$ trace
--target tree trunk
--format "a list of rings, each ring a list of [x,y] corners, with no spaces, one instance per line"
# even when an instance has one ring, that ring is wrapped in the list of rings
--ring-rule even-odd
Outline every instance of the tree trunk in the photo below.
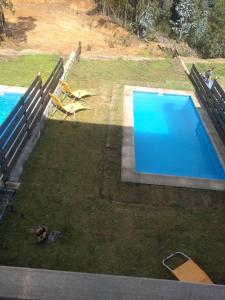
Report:
[[[3,9],[1,5],[0,6],[0,34],[6,33],[5,32],[5,19]]]
[[[133,2],[133,6],[132,21],[134,23],[136,23],[137,12],[138,0],[136,0]]]

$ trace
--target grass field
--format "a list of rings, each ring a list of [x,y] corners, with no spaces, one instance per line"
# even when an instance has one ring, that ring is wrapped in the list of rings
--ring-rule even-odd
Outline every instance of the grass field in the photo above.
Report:
[[[53,68],[56,64],[59,58],[57,55],[25,55],[27,56],[22,56],[9,59],[0,59],[0,85],[5,85],[20,86],[27,87],[31,83],[38,73],[41,73],[42,79],[45,81],[50,74]]]
[[[186,252],[207,272],[215,283],[224,283],[225,279],[224,271],[225,259],[224,253],[225,243],[224,233],[225,229],[225,193],[221,192],[127,183],[122,183],[120,179],[121,157],[122,117],[123,85],[138,85],[186,90],[192,90],[191,85],[178,62],[170,60],[150,62],[132,62],[119,60],[114,62],[102,61],[82,61],[73,67],[68,80],[74,89],[83,88],[95,91],[97,95],[86,100],[93,110],[80,112],[77,116],[78,123],[75,128],[72,124],[72,118],[68,118],[67,122],[59,123],[63,116],[60,112],[50,118],[36,147],[24,170],[21,187],[16,196],[13,212],[9,212],[0,228],[1,243],[0,248],[0,265],[7,265],[76,271],[172,279],[173,277],[161,266],[161,260],[173,251],[178,250]],[[50,230],[63,230],[63,237],[50,246],[37,244],[34,231],[39,224],[46,224]],[[106,141],[110,141],[110,147],[106,147]]]

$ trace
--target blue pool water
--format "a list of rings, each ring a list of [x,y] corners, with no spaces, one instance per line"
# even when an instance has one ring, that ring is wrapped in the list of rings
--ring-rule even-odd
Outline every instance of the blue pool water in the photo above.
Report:
[[[0,93],[0,126],[1,126],[10,113],[16,105],[21,97],[22,95],[23,94],[15,93],[10,93],[6,92],[8,93]]]
[[[134,110],[134,130],[135,152],[135,168],[138,173],[146,173],[164,175],[185,176],[197,178],[216,179],[225,179],[225,172],[222,166],[194,105],[190,96],[166,94],[161,95],[156,93],[138,92],[134,92],[133,104]]]

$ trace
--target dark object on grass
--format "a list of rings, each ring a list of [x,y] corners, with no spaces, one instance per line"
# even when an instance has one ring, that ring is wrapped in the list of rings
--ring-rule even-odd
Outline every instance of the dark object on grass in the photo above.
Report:
[[[63,233],[62,231],[54,230],[55,231],[51,231],[48,236],[46,240],[46,243],[49,244],[53,243],[54,242],[58,239],[62,237]]]
[[[47,237],[47,226],[43,225],[40,225],[36,230],[36,234],[38,243],[43,242]]]

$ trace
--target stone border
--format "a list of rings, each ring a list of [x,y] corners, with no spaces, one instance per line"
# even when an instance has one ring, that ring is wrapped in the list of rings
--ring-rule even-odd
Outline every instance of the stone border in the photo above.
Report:
[[[130,182],[148,184],[171,186],[193,188],[220,190],[225,190],[225,180],[213,180],[196,178],[164,175],[137,173],[135,170],[134,139],[134,133],[133,126],[134,128],[133,111],[133,92],[136,91],[145,92],[166,93],[191,96],[194,104],[198,112],[206,130],[211,140],[220,161],[225,170],[225,148],[212,123],[204,107],[200,103],[194,93],[190,91],[182,91],[163,89],[129,86],[125,86],[124,89],[123,134],[122,149],[121,174],[121,180],[124,182]]]
[[[5,92],[15,93],[24,94],[26,92],[27,88],[28,87],[18,87],[14,86],[0,85],[0,96],[2,92],[3,93],[7,93]]]
[[[101,60],[105,61],[112,60],[117,60],[121,59],[127,61],[154,61],[165,60],[165,58],[159,57],[146,57],[140,56],[122,55],[92,55],[85,53],[87,54],[82,54],[82,60]]]

